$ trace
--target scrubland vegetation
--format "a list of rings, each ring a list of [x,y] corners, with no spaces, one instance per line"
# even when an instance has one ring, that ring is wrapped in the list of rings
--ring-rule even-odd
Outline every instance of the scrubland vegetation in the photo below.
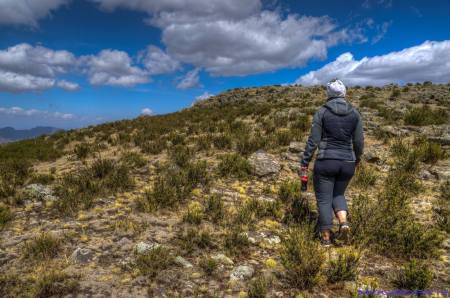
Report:
[[[176,297],[316,297],[320,294],[330,297],[355,297],[358,289],[448,289],[450,237],[449,158],[449,85],[410,84],[406,86],[356,87],[349,89],[348,98],[362,112],[366,133],[366,155],[357,170],[348,192],[352,241],[327,249],[320,246],[315,226],[317,213],[311,184],[307,193],[301,193],[298,175],[300,155],[311,124],[312,114],[324,101],[325,93],[323,87],[279,86],[231,90],[176,113],[115,122],[0,146],[0,297],[59,297],[75,293],[111,296],[113,288],[116,295]],[[270,162],[276,164],[267,175],[258,175],[252,155],[263,150]],[[73,253],[78,248],[88,249],[85,260]]]

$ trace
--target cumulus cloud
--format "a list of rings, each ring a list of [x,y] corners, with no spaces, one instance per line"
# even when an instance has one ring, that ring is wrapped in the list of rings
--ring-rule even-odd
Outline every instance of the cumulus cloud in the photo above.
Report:
[[[199,77],[200,68],[196,68],[191,71],[188,72],[181,80],[177,85],[176,87],[179,89],[188,89],[200,86]]]
[[[36,27],[38,20],[47,17],[52,11],[57,9],[61,6],[68,3],[70,0],[32,0],[34,1],[26,0],[0,0],[0,25],[4,24],[19,25],[27,25],[31,26]]]
[[[35,91],[48,89],[57,86],[65,89],[76,90],[75,83],[57,79],[58,76],[67,73],[76,64],[77,60],[73,54],[65,50],[56,51],[40,46],[34,47],[28,44],[23,43],[0,51],[0,91],[14,92]]]
[[[360,36],[353,36],[352,31],[347,29],[337,30],[337,26],[329,17],[307,17],[294,14],[283,15],[277,11],[262,10],[261,0],[250,0],[246,1],[236,0],[223,1],[219,0],[195,0],[191,1],[177,0],[157,0],[153,1],[137,0],[91,0],[98,3],[104,10],[113,10],[117,8],[126,8],[146,12],[149,16],[147,22],[162,29],[162,40],[166,47],[169,55],[179,61],[204,69],[214,75],[224,76],[243,75],[266,72],[288,67],[297,67],[303,65],[312,59],[322,59],[326,57],[328,48],[340,42],[351,40]]]
[[[141,115],[152,115],[153,113],[153,111],[149,108],[145,108],[141,110]]]
[[[365,57],[360,60],[356,60],[351,53],[345,53],[341,55],[334,61],[317,70],[308,73],[300,77],[295,83],[298,84],[309,85],[324,84],[333,78],[338,78],[348,85],[383,85],[391,83],[399,83],[431,81],[438,83],[450,82],[450,40],[440,42],[434,41],[427,41],[417,46],[407,48],[401,51],[388,53],[384,55],[371,57]]]
[[[86,56],[81,58],[81,59],[87,67],[87,71],[90,83],[93,85],[103,85],[127,87],[135,86],[135,85],[149,82],[150,80],[147,72],[139,67],[131,65],[133,64],[132,60],[126,52],[115,50],[102,50],[100,53],[94,56]]]
[[[79,90],[80,87],[79,86],[77,83],[71,82],[64,80],[62,80],[57,82],[57,86],[67,91],[74,91]]]
[[[180,62],[176,60],[165,52],[159,48],[155,46],[149,46],[145,51],[141,52],[139,60],[143,63],[149,74],[152,75],[165,74],[174,72],[180,68]]]
[[[12,107],[8,108],[4,107],[0,107],[0,114],[14,116],[37,116],[47,118],[59,119],[64,120],[71,120],[77,117],[74,114],[57,112],[52,112],[44,110],[30,109],[26,109],[19,107]]]

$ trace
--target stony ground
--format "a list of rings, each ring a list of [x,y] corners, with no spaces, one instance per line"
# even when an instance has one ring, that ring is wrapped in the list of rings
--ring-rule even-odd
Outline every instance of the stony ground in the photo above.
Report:
[[[131,140],[117,143],[105,143],[101,148],[84,158],[79,158],[74,152],[75,145],[83,143],[93,147],[99,143],[95,136],[102,130],[85,129],[79,140],[72,139],[64,147],[64,154],[52,160],[33,162],[34,175],[52,173],[56,180],[48,183],[29,181],[17,189],[24,199],[22,204],[10,205],[14,216],[0,231],[0,271],[10,279],[2,284],[9,292],[0,292],[6,295],[30,296],[123,297],[247,297],[250,283],[261,276],[270,281],[267,286],[267,297],[353,297],[358,289],[373,282],[383,289],[395,289],[391,277],[406,260],[385,256],[371,250],[369,245],[362,249],[362,255],[357,267],[357,276],[353,280],[331,283],[322,278],[312,289],[298,289],[286,281],[280,253],[284,237],[290,226],[281,216],[248,217],[252,220],[243,231],[249,243],[244,250],[237,253],[230,252],[225,243],[230,228],[226,219],[237,215],[243,203],[253,201],[275,203],[279,198],[279,188],[283,181],[298,181],[299,160],[303,150],[306,133],[283,144],[246,155],[252,167],[252,174],[244,179],[213,175],[219,163],[219,156],[229,149],[213,149],[199,150],[195,155],[195,160],[205,160],[212,180],[207,187],[195,187],[187,196],[186,200],[174,207],[145,211],[137,207],[137,201],[153,188],[155,181],[160,177],[159,166],[171,158],[165,150],[157,154],[144,153]],[[450,130],[450,123],[435,125],[405,125],[401,117],[412,107],[426,105],[448,109],[450,94],[450,85],[433,86],[411,86],[395,98],[392,85],[376,91],[357,87],[350,91],[349,98],[363,114],[366,137],[364,165],[369,167],[378,175],[375,184],[365,189],[352,184],[347,194],[349,202],[361,193],[374,197],[387,181],[385,179],[391,170],[393,158],[389,148],[396,139],[412,140],[421,135],[440,145],[443,151],[448,153]],[[131,189],[97,197],[93,206],[67,214],[55,213],[55,205],[59,198],[54,189],[59,178],[68,173],[76,173],[99,158],[117,160],[127,152],[141,153],[144,163],[130,170],[134,185]],[[262,101],[274,105],[273,113],[281,113],[281,117],[288,117],[292,111],[311,115],[310,111],[303,111],[303,102],[310,101],[316,103],[306,109],[314,111],[324,96],[323,91],[298,87],[273,87],[232,91],[198,104],[196,108],[215,106],[242,99],[258,103]],[[433,208],[440,195],[440,186],[450,178],[450,160],[447,155],[432,163],[421,163],[415,177],[422,182],[421,192],[411,198],[411,209],[418,222],[434,226]],[[448,289],[450,285],[450,238],[448,232],[442,231],[443,238],[438,257],[428,260],[433,275],[430,289]],[[52,282],[65,285],[67,279],[74,280],[77,285],[72,291],[38,292],[32,289],[19,291],[23,280],[29,280],[29,285],[35,283],[44,275],[53,270],[64,273],[66,278]],[[136,265],[136,258],[158,247],[167,249],[171,257],[170,263],[153,274],[143,274]],[[24,257],[25,245],[45,233],[59,241],[58,251],[50,257],[36,259]],[[197,222],[188,222],[186,214],[199,209],[202,214],[206,199],[212,194],[218,194],[224,205],[225,219],[216,223],[205,215]],[[377,108],[360,105],[364,101],[379,101],[397,117],[387,117]],[[315,201],[311,186],[304,196],[315,210]],[[325,250],[326,261],[336,258],[336,247]],[[196,243],[193,239],[201,238],[203,233],[209,236],[208,244]],[[260,120],[250,115],[242,118],[251,124]],[[276,107],[277,102],[294,103],[294,107]],[[204,264],[205,260],[214,260],[211,271]],[[313,96],[309,97],[296,99],[308,90]]]

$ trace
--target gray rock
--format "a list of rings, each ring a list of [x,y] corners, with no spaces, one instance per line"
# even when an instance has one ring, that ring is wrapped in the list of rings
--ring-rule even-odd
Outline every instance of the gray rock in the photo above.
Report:
[[[27,186],[26,185],[25,190],[26,194],[31,198],[29,199],[34,199],[42,201],[53,201],[57,198],[53,195],[53,191],[47,186],[40,184],[31,184]]]
[[[280,171],[281,167],[278,161],[271,155],[263,151],[258,151],[254,153],[249,157],[249,162],[253,170],[254,174],[260,177],[269,175],[276,174]]]
[[[438,177],[439,180],[444,181],[449,180],[450,178],[450,169],[447,168],[449,167],[441,167],[435,166],[431,171],[430,169],[431,174],[432,174]]]
[[[235,263],[230,258],[223,254],[219,253],[211,257],[211,258],[220,263],[226,265],[232,265]]]
[[[181,266],[185,268],[191,268],[194,266],[191,263],[182,257],[181,256],[177,256],[175,259],[175,263],[176,263]]]
[[[378,153],[373,150],[366,150],[366,151],[363,156],[364,160],[371,163],[375,163],[380,161],[380,155],[379,157]]]
[[[72,252],[71,259],[77,263],[82,263],[82,264],[90,262],[93,258],[94,257],[94,253],[89,249],[85,248],[77,248],[73,253]]]
[[[249,279],[253,276],[254,272],[254,268],[251,266],[246,265],[242,265],[237,267],[231,272],[230,279],[233,280],[245,280]]]
[[[135,252],[138,254],[144,254],[150,251],[151,250],[156,248],[160,246],[159,244],[155,243],[151,243],[139,242],[135,247]]]
[[[300,142],[291,142],[289,146],[289,151],[293,153],[303,153],[304,151],[305,144]]]
[[[432,174],[427,170],[424,169],[420,171],[419,174],[420,179],[426,180],[430,180],[434,178],[433,174]]]

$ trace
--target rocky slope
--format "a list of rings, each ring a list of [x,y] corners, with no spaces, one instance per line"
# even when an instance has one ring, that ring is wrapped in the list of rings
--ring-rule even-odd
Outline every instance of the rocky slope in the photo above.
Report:
[[[352,239],[347,243],[337,242],[333,249],[320,248],[312,230],[317,215],[311,185],[306,193],[300,193],[298,179],[299,162],[314,111],[323,103],[325,95],[323,87],[277,86],[232,90],[196,104],[191,108],[172,114],[112,123],[0,147],[0,296],[5,297],[269,297],[355,297],[360,289],[423,289],[448,290],[450,282],[449,191],[450,162],[448,156],[450,141],[450,123],[449,118],[450,86],[425,83],[400,87],[396,86],[351,88],[347,97],[363,114],[366,137],[365,157],[348,191],[348,199],[351,205]]]

